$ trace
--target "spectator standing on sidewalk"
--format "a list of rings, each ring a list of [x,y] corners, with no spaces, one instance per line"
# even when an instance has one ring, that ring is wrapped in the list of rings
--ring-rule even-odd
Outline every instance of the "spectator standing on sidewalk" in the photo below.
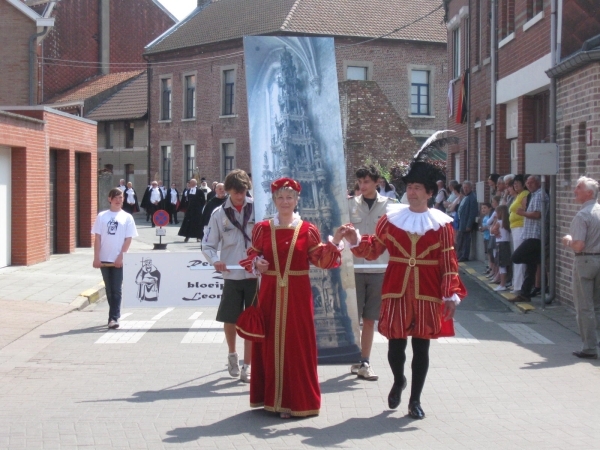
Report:
[[[133,217],[128,213],[122,210],[123,200],[123,191],[119,188],[113,188],[109,193],[110,208],[99,213],[92,229],[94,236],[94,251],[93,268],[100,268],[104,282],[109,309],[108,328],[119,328],[120,309],[122,294],[123,268],[123,254],[128,251],[133,237],[137,237],[138,235]]]
[[[529,193],[524,187],[524,176],[519,174],[513,180],[509,185],[509,188],[512,188],[515,194],[515,198],[509,208],[510,216],[510,226],[513,245],[513,252],[517,250],[523,241],[522,236],[525,218],[517,213],[519,207],[526,208],[526,200]],[[513,290],[510,292],[517,295],[520,295],[526,266],[519,264],[514,264],[513,275]]]
[[[229,375],[235,378],[240,377],[241,381],[250,383],[250,365],[252,357],[252,341],[244,341],[244,363],[240,372],[239,359],[236,349],[236,322],[242,311],[251,305],[257,290],[257,280],[255,275],[242,269],[230,270],[226,267],[236,265],[247,256],[247,251],[250,246],[254,220],[253,199],[245,195],[252,185],[245,171],[236,168],[225,177],[224,187],[229,196],[223,205],[214,210],[211,216],[203,238],[202,251],[208,262],[218,271],[222,273],[224,284],[221,300],[215,321],[224,322],[224,330],[229,351],[227,360]]]
[[[539,176],[532,175],[527,178],[526,186],[531,193],[531,198],[526,210],[523,206],[519,206],[516,213],[525,218],[522,236],[523,241],[519,247],[515,250],[512,256],[512,262],[515,264],[526,264],[525,274],[521,289],[521,294],[508,301],[516,301],[520,302],[531,301],[531,297],[536,296],[540,286],[535,286],[537,267],[541,260],[541,251],[542,201],[546,204],[545,210],[548,211],[548,196],[545,191],[541,188],[541,182]]]
[[[363,325],[360,341],[361,349],[361,359],[359,363],[351,365],[351,373],[366,380],[374,381],[378,379],[370,363],[370,356],[374,335],[375,321],[379,319],[381,304],[381,297],[385,268],[378,269],[355,269],[355,278],[357,305],[357,311]],[[359,168],[356,173],[361,194],[348,200],[348,204],[351,224],[363,234],[371,235],[375,234],[377,224],[380,218],[386,214],[386,208],[389,202],[397,203],[395,199],[391,199],[377,192],[377,185],[380,174],[374,166]],[[390,257],[386,252],[375,260],[370,261],[354,256],[354,264],[378,264],[387,265]]]
[[[448,199],[448,194],[445,188],[445,184],[443,180],[438,180],[437,183],[438,188],[438,192],[435,198],[434,203],[434,207],[442,212],[446,212],[446,208],[443,203]]]
[[[582,208],[575,216],[570,227],[570,235],[563,236],[563,244],[572,249],[575,254],[572,281],[573,297],[577,315],[577,321],[581,338],[583,343],[580,351],[574,351],[573,355],[579,358],[598,359],[598,327],[600,323],[600,206],[597,202],[599,185],[596,180],[586,177],[579,177],[574,193],[576,203],[581,204]]]
[[[478,214],[478,204],[475,194],[472,189],[472,184],[469,180],[465,180],[462,185],[464,196],[458,208],[458,216],[459,224],[457,242],[457,257],[459,262],[468,261],[470,256],[471,240],[473,227],[475,224],[475,220]]]
[[[496,208],[497,221],[491,231],[495,234],[498,258],[498,265],[500,277],[500,284],[493,290],[498,291],[503,291],[507,290],[507,281],[508,267],[511,263],[510,236],[509,215],[507,205],[501,205]]]

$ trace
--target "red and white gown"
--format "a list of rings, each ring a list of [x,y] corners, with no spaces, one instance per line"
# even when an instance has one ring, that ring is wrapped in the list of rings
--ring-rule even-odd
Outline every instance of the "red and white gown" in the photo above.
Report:
[[[252,373],[250,387],[250,407],[263,407],[267,410],[297,416],[319,415],[321,397],[317,369],[317,350],[312,292],[309,276],[309,263],[324,269],[337,268],[341,262],[341,253],[332,243],[322,244],[319,231],[313,224],[301,221],[297,214],[291,227],[276,226],[276,218],[256,224],[253,229],[252,246],[248,251],[248,259],[239,262],[250,271],[255,257],[262,256],[269,262],[268,271],[262,274],[258,299],[265,319],[265,340],[261,343],[253,342],[252,357]]]
[[[441,211],[434,209],[421,213],[412,212],[406,204],[390,204],[386,214],[382,216],[377,225],[375,235],[363,235],[359,244],[351,249],[354,255],[370,260],[374,260],[387,250],[390,256],[384,279],[382,290],[382,301],[378,329],[380,333],[389,339],[405,339],[409,336],[427,339],[440,337],[442,329],[443,306],[444,300],[453,300],[458,302],[468,294],[459,277],[458,264],[453,246],[454,240],[454,232],[451,218]],[[451,328],[450,335],[453,335],[452,321],[448,321],[447,327]],[[448,335],[446,328],[443,335]]]

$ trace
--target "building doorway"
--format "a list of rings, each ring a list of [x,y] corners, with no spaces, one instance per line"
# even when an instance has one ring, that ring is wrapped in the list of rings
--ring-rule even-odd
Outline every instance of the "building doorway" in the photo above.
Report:
[[[0,267],[5,267],[11,265],[11,175],[11,149],[7,147],[0,147]]]
[[[57,235],[57,197],[58,186],[57,167],[58,152],[55,150],[50,150],[49,157],[49,196],[48,202],[49,204],[48,233],[49,251],[51,255],[57,253],[57,246],[58,242]]]

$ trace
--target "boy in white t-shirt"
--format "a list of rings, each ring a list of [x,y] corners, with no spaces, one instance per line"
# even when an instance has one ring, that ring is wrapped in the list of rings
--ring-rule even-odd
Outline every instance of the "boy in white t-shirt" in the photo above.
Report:
[[[138,235],[133,217],[128,213],[122,210],[123,198],[123,192],[118,188],[113,188],[109,193],[110,209],[100,212],[91,231],[95,235],[94,246],[94,253],[93,268],[100,268],[105,285],[106,294],[109,305],[109,311],[108,328],[119,328],[120,309],[122,293],[123,269],[123,254],[127,252],[133,238]]]

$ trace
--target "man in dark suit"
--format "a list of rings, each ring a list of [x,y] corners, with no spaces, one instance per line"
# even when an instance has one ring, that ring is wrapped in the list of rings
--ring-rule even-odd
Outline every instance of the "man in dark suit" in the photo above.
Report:
[[[145,212],[151,216],[153,216],[155,212],[159,210],[164,209],[165,203],[164,195],[162,191],[159,187],[157,181],[152,181],[151,186],[149,193],[149,202],[148,207]],[[152,217],[152,227],[156,226]]]
[[[170,224],[178,224],[177,212],[179,205],[179,193],[176,187],[176,183],[171,183],[171,187],[167,190],[166,199],[166,208],[169,215],[170,220]]]

